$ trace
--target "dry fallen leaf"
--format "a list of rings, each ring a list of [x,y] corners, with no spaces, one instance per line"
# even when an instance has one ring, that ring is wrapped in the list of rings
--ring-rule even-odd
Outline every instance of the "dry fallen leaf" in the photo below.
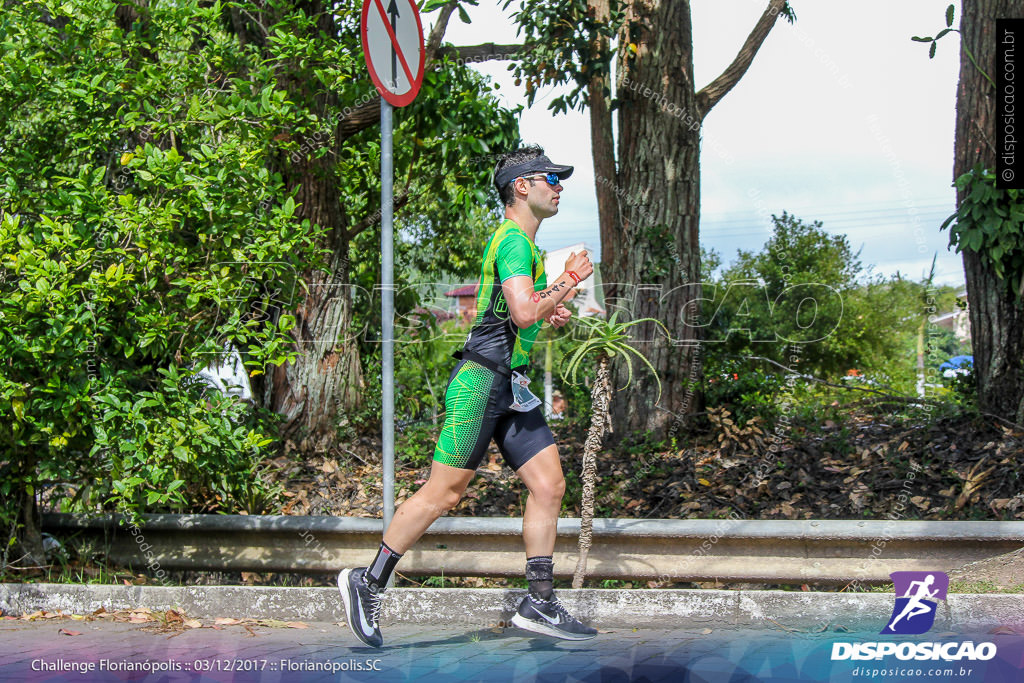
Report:
[[[214,620],[214,624],[222,626],[231,625],[236,625],[242,622],[241,620],[232,618],[217,618]]]
[[[1017,632],[1012,628],[1006,625],[1000,625],[988,631],[988,634],[999,635],[1017,635]]]
[[[68,630],[63,628],[57,630],[59,634],[70,636],[76,636],[81,635],[81,632]]]

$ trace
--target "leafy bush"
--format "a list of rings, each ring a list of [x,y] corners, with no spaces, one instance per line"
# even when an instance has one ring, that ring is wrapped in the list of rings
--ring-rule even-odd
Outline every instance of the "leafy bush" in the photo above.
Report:
[[[733,415],[736,422],[741,425],[758,416],[769,426],[773,425],[779,413],[779,394],[785,386],[784,378],[778,373],[764,370],[759,363],[733,358],[723,358],[711,352],[704,363],[705,401],[709,407],[728,409]]]
[[[421,422],[400,429],[396,435],[395,449],[396,453],[396,461],[407,464],[414,468],[420,468],[429,467],[433,458],[440,428],[440,422],[436,425],[430,422]]]
[[[400,335],[396,340],[395,355],[396,413],[401,421],[435,420],[445,412],[444,394],[448,379],[456,361],[452,356],[453,352],[463,346],[468,328],[460,326],[456,319],[439,322],[433,313],[421,309],[406,319],[407,325],[399,331]]]
[[[850,372],[892,392],[909,394],[915,389],[918,341],[927,335],[927,363],[942,362],[941,353],[957,345],[949,335],[927,328],[928,316],[953,307],[956,288],[932,286],[930,277],[919,283],[900,276],[885,278],[863,267],[845,236],[827,233],[820,222],[806,223],[791,215],[773,216],[774,234],[759,252],[739,251],[736,261],[704,289],[704,315],[710,365],[714,358],[764,357],[801,372],[836,381]],[[717,253],[704,254],[702,263],[713,270],[719,263]]]
[[[266,309],[259,284],[267,279],[286,281],[294,269],[285,259],[309,251],[301,246],[306,238],[288,227],[291,204],[272,212],[267,221],[278,233],[258,250],[232,254],[229,244],[246,227],[243,219],[191,223],[195,233],[168,230],[163,219],[188,213],[188,193],[202,191],[203,181],[195,177],[185,187],[184,159],[151,147],[140,151],[153,179],[179,191],[180,203],[164,200],[159,206],[128,195],[117,196],[96,180],[103,168],[63,180],[49,195],[55,211],[77,205],[77,215],[66,218],[3,214],[0,226],[2,293],[0,300],[0,351],[7,360],[0,382],[0,409],[14,418],[0,426],[0,457],[16,475],[5,479],[0,490],[6,497],[47,484],[75,481],[73,502],[82,509],[113,505],[128,511],[185,509],[185,494],[206,496],[209,509],[242,510],[260,485],[255,465],[266,455],[273,426],[247,417],[246,408],[223,396],[204,398],[180,387],[192,364],[202,365],[216,358],[225,338],[243,346],[249,367],[256,373],[265,363],[286,361],[289,316],[282,316],[275,326],[256,314],[242,315],[239,308]],[[204,239],[215,229],[218,239]]]
[[[182,388],[182,376],[175,367],[157,369],[162,379],[157,390],[138,392],[126,401],[124,391],[98,391],[94,403],[103,416],[92,426],[96,437],[90,454],[99,458],[109,468],[111,492],[108,501],[127,511],[156,510],[263,513],[275,507],[273,490],[264,478],[261,462],[267,454],[266,449],[274,440],[266,435],[266,429],[243,402],[218,392],[203,393],[195,388]]]

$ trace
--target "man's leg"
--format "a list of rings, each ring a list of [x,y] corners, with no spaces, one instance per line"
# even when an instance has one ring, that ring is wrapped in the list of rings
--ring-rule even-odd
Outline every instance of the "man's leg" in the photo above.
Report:
[[[377,554],[368,568],[343,569],[338,578],[338,583],[345,605],[348,622],[356,636],[369,645],[378,647],[383,643],[377,620],[381,605],[380,594],[402,556],[434,521],[458,503],[482,458],[493,433],[495,421],[489,410],[497,385],[495,373],[481,366],[461,361],[452,372],[446,392],[446,417],[440,433],[428,482],[399,507],[385,534]]]
[[[565,489],[565,483],[556,445],[552,444],[535,455],[518,469],[517,473],[529,490],[524,514],[523,535],[527,557],[544,556],[551,556],[555,544],[557,522]]]
[[[553,551],[556,535],[557,522],[565,489],[565,484],[556,445],[552,444],[526,462],[517,472],[529,490],[523,522],[523,534],[527,560],[526,575],[529,593],[543,600],[550,600],[553,593]]]
[[[428,481],[412,496],[399,506],[383,538],[385,544],[400,554],[404,554],[420,537],[434,521],[457,505],[475,474],[475,470],[461,469],[433,461]]]
[[[379,648],[383,641],[377,622],[380,606],[380,595],[401,557],[437,518],[458,504],[476,470],[461,469],[433,461],[429,481],[399,507],[389,525],[374,561],[365,569],[345,569],[339,574],[338,585],[345,603],[349,624],[355,634],[365,643]]]
[[[398,561],[436,519],[457,505],[461,499],[469,482],[475,474],[474,470],[460,469],[433,460],[428,482],[398,508],[385,533],[377,555],[364,574],[364,581],[375,591],[383,589],[387,584]]]
[[[529,490],[524,518],[523,533],[527,558],[526,573],[530,592],[520,605],[511,622],[523,629],[564,639],[581,640],[595,637],[597,630],[584,625],[567,612],[553,595],[553,552],[557,531],[556,527],[565,490],[565,483],[556,445],[550,444],[520,466],[517,473]]]

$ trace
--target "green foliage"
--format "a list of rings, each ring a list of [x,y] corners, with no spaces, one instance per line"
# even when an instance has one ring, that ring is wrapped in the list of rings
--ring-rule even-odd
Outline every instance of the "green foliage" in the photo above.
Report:
[[[618,390],[626,388],[632,380],[633,374],[632,361],[634,357],[643,362],[653,374],[658,387],[658,394],[655,403],[661,398],[661,383],[656,371],[648,359],[638,350],[629,345],[630,336],[625,332],[632,326],[648,322],[656,323],[668,336],[668,331],[661,322],[651,318],[644,318],[616,324],[618,310],[607,320],[594,316],[577,319],[576,331],[580,331],[588,335],[572,351],[566,359],[562,374],[565,379],[575,383],[582,361],[589,355],[606,355],[612,359],[620,356],[625,363],[627,370],[627,384]]]
[[[512,15],[519,28],[517,33],[524,36],[527,52],[508,68],[517,76],[516,85],[524,81],[528,103],[532,106],[541,85],[572,85],[570,93],[553,98],[548,108],[557,113],[584,105],[587,87],[592,77],[601,75],[610,76],[612,48],[599,49],[598,44],[603,39],[609,45],[616,36],[625,19],[624,6],[616,0],[609,2],[610,17],[605,21],[598,20],[586,0],[521,0],[519,10]],[[507,10],[514,0],[505,0],[503,8]]]
[[[820,221],[808,224],[784,212],[782,216],[773,216],[774,233],[760,253],[739,251],[735,262],[723,272],[721,282],[704,288],[705,305],[703,315],[708,322],[706,335],[711,343],[711,352],[733,356],[744,355],[765,356],[789,366],[794,348],[787,349],[787,343],[798,349],[803,367],[832,371],[845,371],[853,361],[849,353],[835,353],[846,340],[837,334],[837,326],[849,319],[843,296],[854,289],[861,266],[845,237],[831,235],[822,230]]]
[[[396,460],[415,468],[422,468],[429,467],[432,461],[441,423],[435,424],[429,421],[422,421],[403,428],[396,435],[395,448]]]
[[[246,509],[260,494],[260,478],[253,473],[267,453],[269,422],[250,419],[247,408],[219,394],[206,399],[182,387],[190,373],[174,360],[180,354],[203,365],[215,357],[214,338],[251,342],[250,360],[256,368],[284,353],[282,337],[287,324],[268,326],[236,315],[222,316],[220,308],[230,309],[239,289],[247,282],[243,264],[224,265],[212,281],[202,264],[209,252],[177,247],[171,240],[155,238],[147,243],[149,226],[140,222],[135,230],[124,235],[92,229],[106,220],[132,221],[133,213],[104,195],[105,187],[71,179],[50,193],[53,202],[98,196],[110,209],[87,223],[58,222],[44,215],[35,220],[4,214],[0,223],[1,272],[4,284],[0,301],[0,348],[8,361],[0,378],[0,410],[14,418],[0,426],[0,459],[18,463],[31,455],[33,467],[18,468],[21,481],[4,480],[4,497],[17,488],[58,484],[83,509],[113,503],[127,510],[182,510],[188,497],[223,510]],[[158,249],[175,255],[175,268],[162,269],[152,254]],[[191,319],[172,310],[192,311]]]
[[[967,249],[978,254],[981,258],[1004,283],[1008,292],[1015,293],[1018,300],[1024,300],[1024,232],[1020,229],[1024,222],[1024,191],[1013,189],[1003,190],[996,187],[996,173],[978,166],[958,178],[955,183],[961,200],[957,211],[944,222],[940,229],[950,228],[950,244],[958,253]]]
[[[6,360],[0,376],[0,411],[14,417],[0,426],[0,464],[5,502],[17,492],[53,486],[64,509],[118,505],[134,512],[185,509],[262,511],[273,507],[274,490],[261,476],[259,464],[271,451],[275,420],[216,396],[205,398],[180,387],[195,368],[214,360],[228,342],[240,349],[249,374],[258,378],[269,365],[295,360],[292,311],[311,273],[321,270],[344,282],[349,264],[368,297],[377,290],[379,239],[379,132],[373,128],[337,141],[338,119],[375,96],[364,66],[359,41],[359,2],[341,2],[331,16],[339,31],[324,31],[324,17],[291,0],[150,3],[131,6],[139,15],[129,28],[118,27],[112,0],[46,0],[5,6],[0,39],[5,58],[0,66],[0,349]],[[515,112],[498,107],[487,82],[462,64],[428,70],[418,102],[395,112],[397,193],[412,227],[397,256],[431,267],[453,263],[461,273],[473,231],[465,230],[466,216],[482,226],[492,163],[471,160],[518,142]],[[327,175],[341,195],[324,213],[326,226],[299,219],[302,185]],[[399,314],[411,312],[420,295],[412,289],[400,303]],[[324,248],[343,236],[350,253],[334,254]]]
[[[151,509],[182,512],[192,509],[223,512],[269,513],[275,509],[275,488],[267,482],[261,461],[268,455],[266,447],[274,441],[259,432],[262,428],[242,402],[214,391],[205,397],[194,391],[181,390],[182,376],[173,367],[158,370],[163,380],[155,391],[139,391],[133,395],[134,403],[123,399],[124,393],[111,386],[94,397],[94,404],[103,417],[92,427],[96,438],[89,454],[110,467],[110,501],[119,508],[133,512]],[[54,481],[66,481],[67,472],[53,472]]]
[[[949,389],[950,393],[949,397],[952,403],[958,406],[964,411],[977,414],[978,410],[977,378],[972,367],[967,373],[957,374],[950,378],[943,377],[942,384]]]
[[[776,371],[762,368],[760,363],[733,358],[721,358],[712,354],[704,366],[704,393],[706,405],[718,408],[725,408],[732,413],[737,424],[744,424],[755,417],[761,417],[768,426],[773,425],[780,412],[779,396],[785,391],[784,378]]]
[[[740,251],[735,262],[724,270],[720,280],[705,278],[703,316],[708,344],[706,364],[744,356],[764,357],[803,373],[840,377],[852,369],[876,373],[899,367],[904,384],[911,383],[914,358],[911,340],[925,316],[924,285],[896,277],[867,276],[845,236],[828,234],[819,222],[807,224],[792,215],[773,216],[774,233],[759,253]]]
[[[955,13],[955,4],[949,4],[945,11],[945,28],[941,29],[934,37],[930,36],[921,37],[919,36],[914,36],[910,39],[916,42],[929,43],[929,59],[934,58],[937,50],[937,41],[941,39],[949,33],[961,33],[959,30],[952,27]],[[964,52],[975,68],[995,87],[993,80],[987,74],[978,64],[973,54],[967,45],[962,42]]]
[[[0,379],[0,411],[15,417],[0,426],[0,458],[11,475],[2,481],[4,501],[50,489],[50,502],[66,510],[117,506],[129,512],[178,510],[261,511],[272,508],[274,493],[258,469],[272,442],[274,421],[221,396],[202,397],[182,387],[191,371],[214,360],[229,341],[239,348],[251,375],[295,357],[288,332],[295,319],[281,310],[298,287],[298,272],[323,266],[320,228],[295,219],[295,194],[271,168],[288,131],[306,131],[310,120],[279,87],[276,61],[260,62],[254,46],[243,48],[221,28],[221,6],[163,2],[142,8],[142,19],[128,32],[116,26],[112,2],[39,2],[7,7],[0,37],[5,56],[0,77],[0,283],[0,351],[6,360]],[[270,50],[282,58],[291,40],[278,31],[266,39]]]
[[[786,394],[792,425],[792,434],[797,437],[804,437],[807,433],[820,434],[824,431],[824,425],[829,421],[842,425],[849,415],[848,403],[857,401],[863,398],[856,392],[843,391],[816,383],[804,381],[793,381],[788,387]]]
[[[589,426],[592,411],[590,389],[587,383],[593,381],[596,375],[596,366],[586,365],[579,368],[577,372],[577,380],[570,381],[554,370],[562,367],[566,358],[572,353],[578,343],[576,330],[578,323],[578,309],[567,324],[559,330],[545,325],[541,330],[531,354],[535,366],[541,368],[541,358],[546,363],[548,346],[551,351],[552,387],[554,392],[560,392],[565,403],[567,412],[562,421],[557,423],[560,432],[585,431]],[[575,309],[571,301],[567,306]]]
[[[459,329],[457,319],[438,324],[434,315],[420,308],[416,313],[406,317],[407,324],[400,334],[396,334],[396,404],[403,415],[413,418],[436,415],[444,409],[443,389],[454,362],[451,354],[462,345],[466,332]]]

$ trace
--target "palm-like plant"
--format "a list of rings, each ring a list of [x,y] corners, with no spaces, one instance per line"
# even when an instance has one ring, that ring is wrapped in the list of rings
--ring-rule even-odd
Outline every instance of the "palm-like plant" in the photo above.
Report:
[[[633,380],[633,357],[639,358],[651,371],[658,385],[658,401],[661,395],[661,383],[656,371],[648,359],[639,351],[628,344],[630,337],[626,332],[630,327],[647,322],[657,323],[668,335],[668,329],[658,320],[651,318],[644,318],[621,323],[615,322],[619,312],[614,312],[609,320],[593,317],[578,319],[578,323],[589,335],[569,353],[562,376],[575,384],[581,363],[585,358],[596,354],[597,364],[596,379],[591,389],[592,419],[585,442],[582,473],[583,493],[581,504],[581,527],[579,539],[579,556],[572,584],[572,588],[581,588],[585,577],[587,560],[592,541],[592,531],[594,508],[594,490],[596,471],[596,455],[606,431],[611,431],[610,406],[611,396],[610,363],[612,358],[621,357],[627,368],[627,382],[623,389]]]

